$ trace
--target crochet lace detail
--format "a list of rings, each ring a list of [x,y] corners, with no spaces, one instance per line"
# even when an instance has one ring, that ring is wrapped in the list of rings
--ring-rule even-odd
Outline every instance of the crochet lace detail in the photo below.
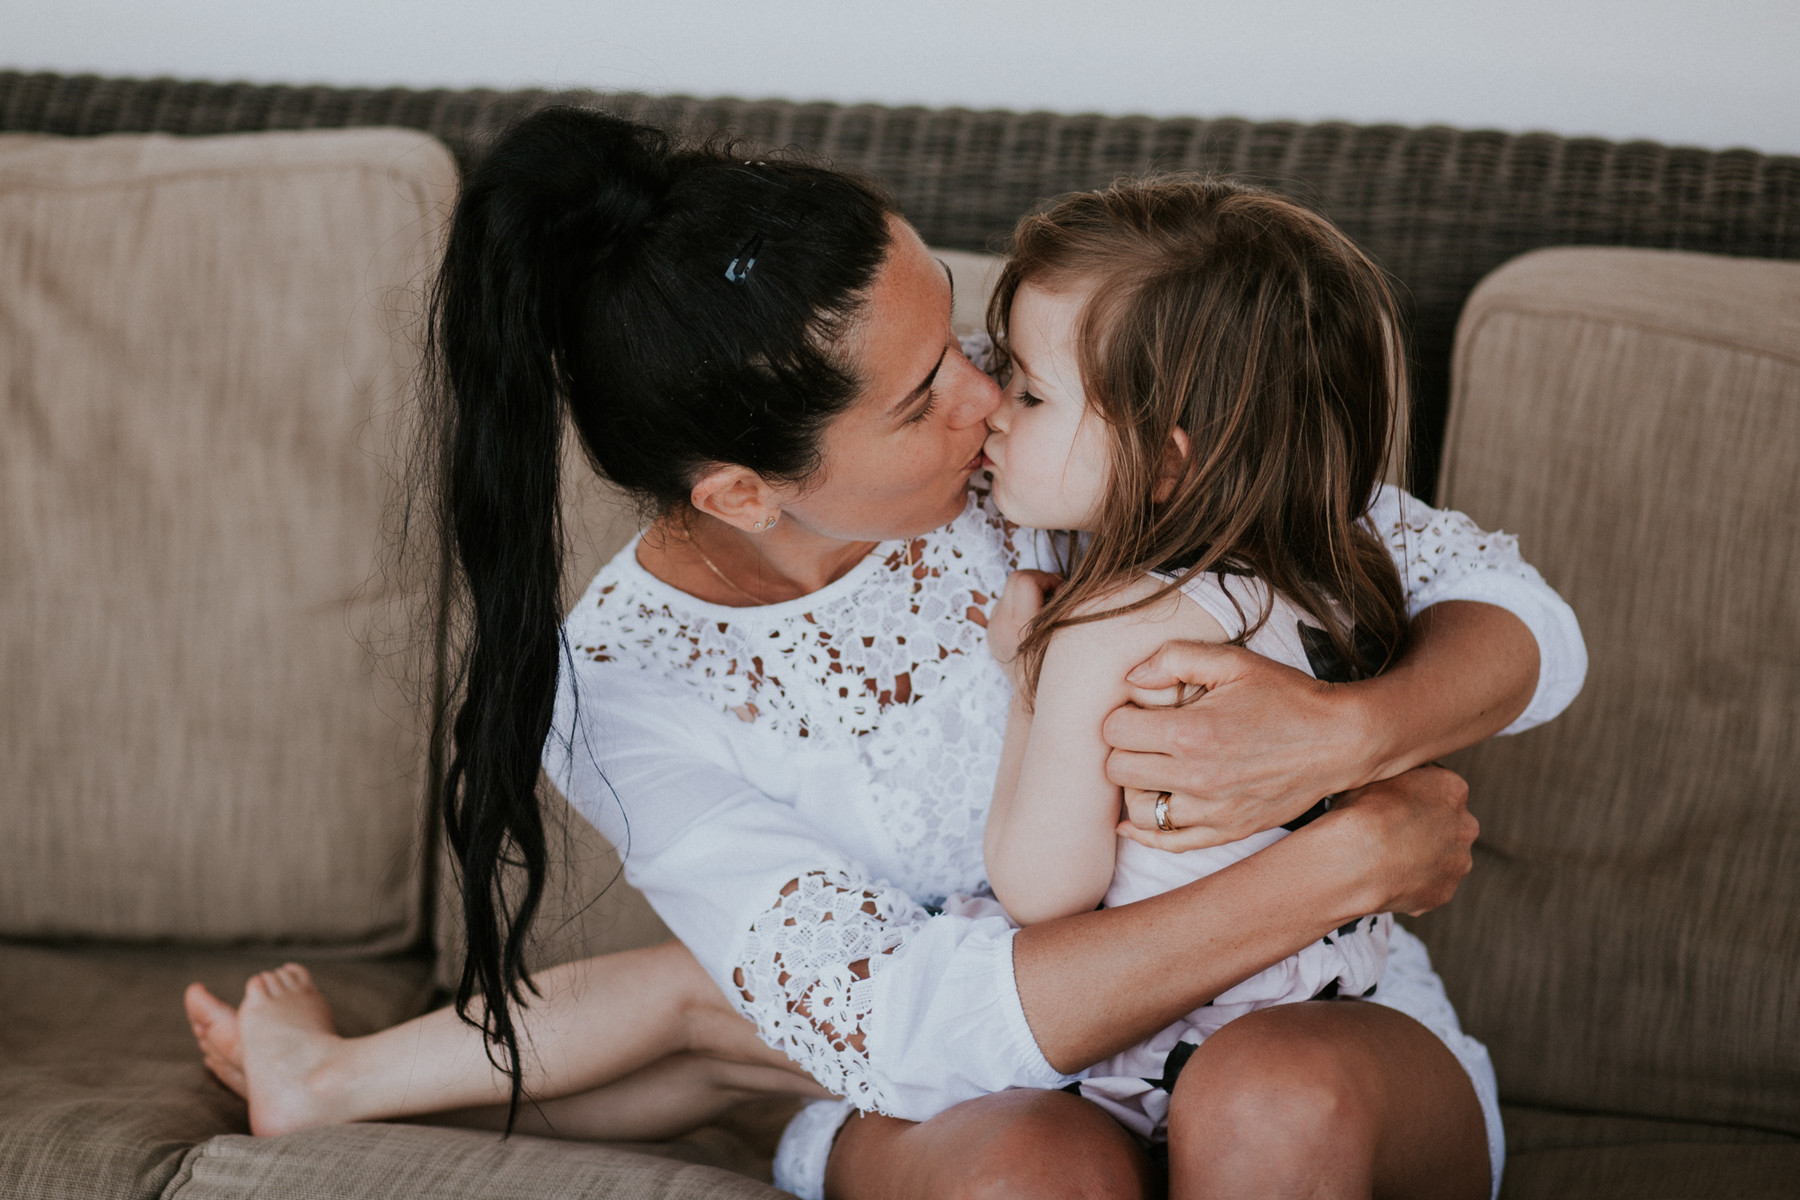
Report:
[[[1384,488],[1367,519],[1404,566],[1403,582],[1412,610],[1431,602],[1435,595],[1477,572],[1494,571],[1534,582],[1542,580],[1537,571],[1520,557],[1516,537],[1498,532],[1488,533],[1461,512],[1438,510]]]
[[[576,654],[672,680],[782,747],[844,752],[859,763],[862,784],[890,850],[880,867],[887,880],[934,904],[950,886],[971,890],[985,882],[981,832],[1005,729],[993,714],[1006,711],[1009,684],[985,648],[986,614],[1018,560],[1011,530],[978,490],[974,500],[950,526],[917,539],[882,544],[854,576],[821,592],[817,603],[730,610],[687,604],[609,568],[590,597],[601,611],[580,625]]]
[[[868,887],[841,871],[810,873],[796,880],[776,904],[753,922],[734,981],[739,990],[733,1001],[756,1024],[763,1041],[784,1052],[816,1080],[864,1110],[882,1111],[881,1097],[870,1072],[866,1043],[866,1023],[872,1011],[873,980],[913,929],[928,919],[926,910],[897,889]]]

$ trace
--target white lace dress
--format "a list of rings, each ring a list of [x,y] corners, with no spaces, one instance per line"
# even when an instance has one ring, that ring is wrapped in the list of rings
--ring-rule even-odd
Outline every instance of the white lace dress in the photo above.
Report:
[[[597,575],[565,623],[569,647],[544,764],[569,801],[622,851],[626,875],[763,1036],[849,1104],[808,1108],[783,1140],[777,1182],[800,1195],[819,1195],[831,1136],[850,1106],[923,1120],[958,1102],[1010,1087],[1059,1087],[1074,1081],[1044,1060],[1025,1021],[1011,972],[1012,925],[986,893],[981,840],[1009,702],[1008,684],[984,647],[984,615],[1014,567],[1041,565],[1040,538],[1007,528],[978,489],[956,521],[909,542],[884,543],[844,577],[805,598],[757,608],[733,608],[702,602],[655,579],[636,562],[634,540]],[[1499,603],[1521,617],[1537,637],[1542,662],[1537,693],[1515,730],[1555,716],[1578,691],[1587,665],[1575,617],[1506,539],[1389,489],[1378,497],[1370,519],[1395,550],[1415,610],[1449,598]],[[1490,1069],[1463,1054],[1478,1085],[1497,1137]],[[1419,948],[1420,986],[1437,985]]]

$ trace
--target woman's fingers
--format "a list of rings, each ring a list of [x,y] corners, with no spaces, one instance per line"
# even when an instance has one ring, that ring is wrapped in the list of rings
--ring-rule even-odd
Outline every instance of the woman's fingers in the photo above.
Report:
[[[1119,826],[1120,834],[1153,848],[1176,852],[1218,845],[1238,840],[1261,830],[1245,827],[1233,806],[1189,794],[1127,788],[1124,792],[1124,817]],[[1158,819],[1158,799],[1164,800],[1163,821]]]
[[[1190,687],[1209,688],[1236,678],[1245,667],[1244,656],[1259,657],[1241,647],[1222,644],[1187,641],[1171,641],[1163,645],[1156,653],[1126,674],[1127,682],[1137,687],[1160,689],[1185,684]]]
[[[1171,707],[1128,705],[1112,711],[1102,729],[1110,748],[1106,776],[1120,787],[1173,793],[1169,811],[1176,827],[1205,823],[1240,836],[1281,825],[1304,813],[1322,797],[1366,779],[1361,725],[1342,704],[1343,692],[1302,672],[1238,647],[1172,641],[1128,675],[1135,685],[1163,696],[1179,690],[1183,702]],[[1131,820],[1141,831],[1156,828],[1133,809]]]
[[[1240,839],[1227,831],[1222,831],[1206,825],[1197,825],[1180,828],[1166,834],[1153,826],[1148,831],[1127,820],[1118,823],[1117,831],[1120,836],[1151,848],[1174,853],[1217,846]]]
[[[1062,582],[1061,577],[1048,572],[1027,569],[1013,572],[1008,578],[1001,594],[987,620],[987,641],[992,656],[1004,666],[1010,666],[1016,657],[1024,628],[1041,610],[1046,600]]]
[[[1335,799],[1332,813],[1319,821],[1354,822],[1362,829],[1365,852],[1375,862],[1375,874],[1381,881],[1381,893],[1370,911],[1394,911],[1417,915],[1447,903],[1472,867],[1472,847],[1479,834],[1479,823],[1467,808],[1468,788],[1463,778],[1442,767],[1426,766],[1344,793]]]

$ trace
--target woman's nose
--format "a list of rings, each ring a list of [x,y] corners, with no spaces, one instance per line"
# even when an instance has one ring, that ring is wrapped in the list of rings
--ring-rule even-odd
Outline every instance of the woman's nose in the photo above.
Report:
[[[960,363],[957,402],[951,416],[951,425],[957,429],[984,422],[992,424],[991,418],[1002,406],[1002,395],[999,387],[991,378],[964,358]]]

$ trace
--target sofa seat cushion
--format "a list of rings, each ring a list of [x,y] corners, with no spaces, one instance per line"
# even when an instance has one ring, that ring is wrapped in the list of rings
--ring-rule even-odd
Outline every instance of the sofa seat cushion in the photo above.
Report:
[[[1748,1145],[1783,1145],[1800,1147],[1800,1136],[1744,1126],[1650,1119],[1609,1114],[1568,1112],[1517,1105],[1502,1105],[1502,1116],[1509,1156],[1548,1150],[1598,1148],[1661,1143],[1728,1143]]]
[[[1735,1145],[1697,1142],[1544,1150],[1509,1156],[1500,1200],[1792,1200],[1800,1177],[1800,1144]]]
[[[429,689],[429,671],[407,656],[415,605],[436,579],[384,552],[406,449],[421,286],[457,177],[445,148],[416,132],[362,130],[217,137],[0,138],[0,563],[0,936],[356,945],[369,952],[405,949],[423,934],[424,892],[417,836],[422,817],[425,749],[412,697]]]
[[[191,1150],[163,1192],[163,1200],[236,1200],[249,1195],[265,1200],[387,1200],[391,1197],[427,1200],[595,1200],[777,1200],[786,1195],[761,1182],[694,1160],[702,1153],[682,1142],[662,1144],[653,1155],[613,1146],[518,1136],[504,1140],[489,1132],[395,1124],[363,1124],[310,1130],[277,1138],[217,1137]]]
[[[1494,739],[1456,758],[1482,826],[1475,867],[1454,901],[1418,924],[1468,1031],[1488,1043],[1507,1102],[1800,1132],[1800,775],[1794,768],[1800,668],[1800,264],[1615,248],[1537,251],[1495,272],[1470,297],[1459,336],[1442,499],[1489,528],[1510,532],[1579,614],[1591,656],[1586,689],[1561,719],[1518,737]]]
[[[641,1182],[644,1195],[764,1196],[775,1142],[796,1104],[786,1100],[748,1103],[712,1125],[671,1142],[612,1146],[514,1138],[521,1151],[501,1153],[496,1133],[406,1126],[394,1135],[359,1132],[386,1126],[354,1126],[271,1139],[249,1138],[245,1104],[204,1070],[183,1012],[181,994],[196,979],[231,1003],[240,999],[246,978],[294,957],[282,948],[221,950],[128,946],[64,946],[0,941],[0,1163],[6,1200],[151,1200],[180,1175],[194,1196],[251,1194],[246,1179],[264,1179],[274,1197],[298,1180],[317,1179],[325,1189],[293,1195],[529,1196],[539,1192],[513,1189],[514,1178],[546,1180],[544,1195],[632,1195]],[[301,956],[333,1007],[339,1031],[354,1036],[388,1027],[424,1011],[433,998],[431,961],[421,956],[353,960]],[[329,1182],[365,1171],[384,1178],[404,1179],[389,1191],[358,1191]],[[726,1173],[752,1191],[733,1191],[712,1176]],[[447,1173],[429,1164],[438,1158],[463,1164]]]
[[[287,960],[282,950],[189,951],[164,947],[66,947],[0,942],[0,1170],[6,1196],[47,1200],[147,1200],[164,1188],[191,1147],[219,1134],[247,1132],[245,1105],[204,1070],[183,1012],[180,994],[193,979],[235,1002],[248,975]],[[361,961],[308,960],[347,1033],[366,1033],[418,1013],[429,994],[430,963],[421,957]]]

